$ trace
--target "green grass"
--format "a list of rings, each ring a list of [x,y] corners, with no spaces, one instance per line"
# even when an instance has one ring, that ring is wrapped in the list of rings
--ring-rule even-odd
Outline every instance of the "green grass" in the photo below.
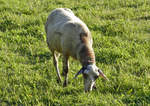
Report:
[[[110,106],[130,105],[133,106],[145,106],[150,105],[150,0],[91,0],[29,0],[0,0],[0,105],[59,105],[70,106],[75,105]],[[44,29],[44,25],[51,10],[61,7],[71,8],[73,12],[85,22],[89,28],[92,34],[94,42],[93,46],[96,56],[97,65],[106,74],[110,81],[107,82],[100,78],[96,81],[98,89],[88,93],[84,93],[83,84],[83,78],[80,76],[77,80],[73,79],[74,75],[81,67],[78,61],[76,61],[70,58],[69,86],[64,88],[63,89],[62,84],[58,84],[56,80],[56,72],[52,62],[52,56],[46,44],[46,35]],[[62,64],[60,58],[60,68],[62,71]]]

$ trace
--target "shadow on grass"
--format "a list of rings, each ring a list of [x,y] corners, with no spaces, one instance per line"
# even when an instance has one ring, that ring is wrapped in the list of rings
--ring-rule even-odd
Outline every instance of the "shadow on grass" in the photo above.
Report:
[[[150,20],[150,16],[141,16],[143,17],[138,17],[137,20]]]
[[[33,64],[39,63],[43,63],[48,60],[51,60],[49,59],[53,56],[49,53],[51,52],[43,52],[45,53],[35,54],[33,55],[28,53],[28,56],[27,54],[29,61],[30,59],[30,63]]]
[[[20,54],[19,55],[24,57],[28,59],[27,61],[26,59],[27,64],[32,64],[33,65],[37,63],[43,63],[48,60],[50,60],[52,56],[50,52],[48,51],[41,51],[39,50],[31,51],[29,47],[27,46],[28,47],[24,46],[20,46],[15,52]]]

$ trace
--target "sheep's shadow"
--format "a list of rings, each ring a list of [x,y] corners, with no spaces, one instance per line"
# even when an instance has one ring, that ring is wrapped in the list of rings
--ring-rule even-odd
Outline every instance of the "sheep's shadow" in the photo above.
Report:
[[[52,54],[48,51],[41,52],[35,53],[36,52],[32,53],[31,51],[25,50],[24,52],[20,51],[22,52],[19,51],[19,54],[24,57],[28,59],[26,60],[27,64],[32,64],[33,65],[37,63],[44,63],[46,61],[50,60],[52,56]]]
[[[43,63],[48,60],[50,60],[52,56],[50,52],[43,52],[45,53],[33,54],[34,55],[28,54],[28,59],[30,60],[30,64]]]

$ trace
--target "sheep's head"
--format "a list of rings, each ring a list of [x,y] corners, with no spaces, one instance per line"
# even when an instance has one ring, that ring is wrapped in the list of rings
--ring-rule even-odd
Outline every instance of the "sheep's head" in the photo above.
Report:
[[[75,79],[79,74],[83,74],[84,82],[84,86],[85,92],[90,91],[92,91],[92,89],[95,83],[95,80],[100,76],[107,80],[109,80],[107,78],[99,68],[94,64],[93,65],[89,65],[85,67],[82,67],[80,71],[76,74]]]

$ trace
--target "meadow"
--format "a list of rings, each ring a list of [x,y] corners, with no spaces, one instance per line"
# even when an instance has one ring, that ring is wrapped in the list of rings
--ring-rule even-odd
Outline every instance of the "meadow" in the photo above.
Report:
[[[42,106],[46,105],[55,106],[107,106],[146,106],[150,105],[150,0],[0,0],[0,106],[11,105],[35,105]],[[105,81],[100,78],[96,81],[97,89],[87,93],[84,92],[83,80],[82,75],[77,79],[73,79],[74,75],[81,67],[79,62],[70,58],[69,83],[68,87],[63,88],[62,84],[58,84],[56,80],[57,76],[53,64],[51,52],[49,50],[46,43],[46,34],[44,29],[44,25],[48,16],[53,9],[62,7],[63,8],[69,8],[81,19],[85,22],[91,31],[94,43],[93,46],[95,52],[97,65],[106,75],[110,81]],[[59,63],[60,68],[62,71],[62,63],[60,58]]]

